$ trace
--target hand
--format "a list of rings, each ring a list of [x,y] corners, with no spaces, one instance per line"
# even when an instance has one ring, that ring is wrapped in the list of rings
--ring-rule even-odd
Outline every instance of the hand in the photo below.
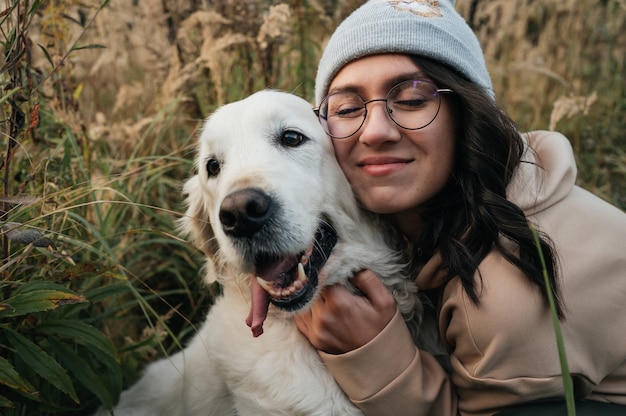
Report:
[[[364,295],[358,295],[353,293],[343,285],[335,285],[324,288],[320,296],[313,304],[311,309],[296,316],[295,321],[299,330],[311,343],[317,349],[332,354],[341,354],[358,348],[369,342],[386,327],[396,313],[397,307],[391,294],[374,272],[368,270],[357,273],[351,281]]]

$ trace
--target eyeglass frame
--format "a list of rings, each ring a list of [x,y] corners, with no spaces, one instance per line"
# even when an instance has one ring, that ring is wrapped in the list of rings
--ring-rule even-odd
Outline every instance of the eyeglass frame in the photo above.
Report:
[[[441,102],[440,93],[454,93],[453,89],[445,88],[438,88],[431,80],[419,79],[407,79],[399,82],[391,87],[388,92],[386,98],[381,98],[369,100],[366,101],[362,96],[355,92],[351,91],[337,91],[327,95],[322,100],[320,106],[313,108],[313,111],[322,125],[320,110],[323,103],[332,95],[344,93],[351,93],[359,97],[363,102],[364,114],[360,125],[354,132],[346,136],[340,137],[334,136],[324,129],[325,131],[331,138],[339,140],[348,138],[355,135],[364,125],[368,113],[367,104],[374,102],[385,102],[385,109],[389,118],[394,124],[403,129],[413,131],[422,129],[430,125],[436,118],[441,108]],[[415,128],[408,128],[401,125],[390,115],[394,111],[388,106],[389,95],[396,87],[408,81],[419,81],[423,83],[427,83],[433,86],[438,98],[438,107],[436,112],[431,120],[423,126]]]

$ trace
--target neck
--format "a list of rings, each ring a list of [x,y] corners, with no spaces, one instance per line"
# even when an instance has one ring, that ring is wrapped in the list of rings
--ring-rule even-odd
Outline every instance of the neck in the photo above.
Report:
[[[414,242],[418,240],[422,233],[424,228],[424,224],[420,214],[416,210],[394,213],[389,218],[392,223],[410,242]]]

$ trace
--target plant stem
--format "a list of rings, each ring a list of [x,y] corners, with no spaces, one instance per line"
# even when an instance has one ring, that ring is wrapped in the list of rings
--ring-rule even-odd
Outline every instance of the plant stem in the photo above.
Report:
[[[572,377],[569,368],[559,320],[556,309],[556,306],[550,281],[547,272],[547,270],[537,231],[535,227],[531,225],[531,229],[538,251],[543,271],[543,276],[545,281],[550,309],[556,338],[563,381],[564,390],[568,416],[575,416],[576,413]]]

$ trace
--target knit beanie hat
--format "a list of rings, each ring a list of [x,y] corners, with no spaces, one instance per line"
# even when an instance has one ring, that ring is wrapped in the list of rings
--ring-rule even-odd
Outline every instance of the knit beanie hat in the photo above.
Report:
[[[485,88],[489,94],[493,96],[491,82],[480,44],[472,30],[454,8],[455,0],[370,0],[357,9],[342,22],[331,37],[321,57],[316,78],[315,97],[318,105],[326,95],[331,81],[341,68],[350,62],[361,57],[383,53],[402,53],[422,56],[448,65],[473,82]]]

